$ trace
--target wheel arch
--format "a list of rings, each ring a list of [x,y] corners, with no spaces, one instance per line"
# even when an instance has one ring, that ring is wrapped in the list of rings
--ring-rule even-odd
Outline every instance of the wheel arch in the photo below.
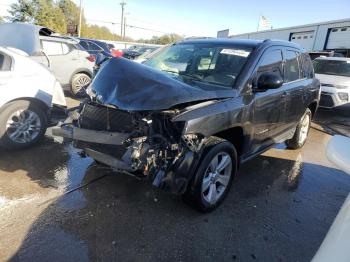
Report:
[[[48,121],[49,119],[49,112],[50,108],[46,103],[39,99],[32,97],[20,97],[11,100],[7,102],[2,106],[1,105],[0,112],[4,108],[10,103],[18,101],[28,101],[34,103],[40,107],[43,111],[44,113],[45,111],[45,115],[47,118]]]
[[[312,114],[312,119],[315,115],[318,107],[318,102],[316,101],[314,101],[308,105],[308,110],[309,108]]]
[[[240,126],[236,126],[224,130],[217,133],[213,134],[213,136],[221,138],[226,140],[233,144],[236,150],[238,158],[243,154],[244,147],[245,143],[245,139],[244,132],[243,128]]]

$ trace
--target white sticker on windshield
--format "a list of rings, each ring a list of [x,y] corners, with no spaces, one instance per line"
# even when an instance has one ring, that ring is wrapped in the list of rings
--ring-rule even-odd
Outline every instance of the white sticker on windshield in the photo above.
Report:
[[[251,53],[244,50],[230,49],[221,49],[223,50],[219,53],[223,54],[232,55],[244,57],[249,57],[247,56]]]

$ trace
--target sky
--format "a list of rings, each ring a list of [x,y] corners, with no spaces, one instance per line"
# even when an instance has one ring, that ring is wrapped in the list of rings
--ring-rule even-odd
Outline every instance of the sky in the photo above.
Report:
[[[126,24],[151,29],[145,30],[130,28],[126,28],[126,35],[135,39],[144,38],[150,38],[154,35],[158,36],[167,33],[175,33],[187,36],[216,36],[217,30],[230,29],[230,35],[248,32],[256,31],[260,15],[265,16],[274,28],[278,28],[339,19],[350,18],[350,0],[334,0],[330,1],[318,0],[291,0],[287,1],[283,0],[278,1],[266,0],[261,1],[255,0],[246,1],[228,0],[175,0],[171,1],[165,0],[123,0],[126,2],[125,11],[127,20]],[[84,13],[88,23],[104,25],[114,32],[120,34],[120,25],[111,23],[120,23],[121,17],[121,8],[120,4],[121,0],[83,0]],[[5,15],[9,5],[16,0],[0,0],[0,15]],[[80,0],[74,0],[78,5]]]

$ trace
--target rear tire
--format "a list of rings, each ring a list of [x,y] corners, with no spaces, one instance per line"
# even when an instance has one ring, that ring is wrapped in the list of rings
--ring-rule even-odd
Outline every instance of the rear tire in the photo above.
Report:
[[[7,104],[0,113],[0,146],[9,149],[15,149],[26,148],[39,142],[43,137],[47,128],[47,116],[45,110],[33,102],[32,101],[18,100]]]
[[[303,147],[307,139],[307,138],[311,124],[312,113],[311,112],[308,108],[303,116],[300,120],[296,128],[294,135],[292,139],[286,141],[286,144],[289,149],[298,149]]]
[[[231,187],[233,179],[237,171],[237,154],[233,145],[229,142],[223,139],[215,137],[211,137],[205,147],[203,153],[202,158],[192,181],[189,185],[183,197],[184,202],[198,210],[205,213],[210,212],[217,208],[225,198]]]
[[[75,96],[77,96],[82,90],[82,89],[87,87],[91,82],[91,77],[88,75],[84,73],[78,73],[73,76],[71,86],[71,93]]]

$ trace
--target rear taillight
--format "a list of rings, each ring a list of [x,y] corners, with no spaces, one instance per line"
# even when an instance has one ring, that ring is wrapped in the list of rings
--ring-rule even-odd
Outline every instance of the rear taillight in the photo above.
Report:
[[[85,58],[91,62],[95,62],[96,60],[96,59],[94,55],[90,55],[87,57]]]
[[[112,56],[117,57],[122,57],[123,53],[123,51],[119,49],[116,49],[112,48],[111,51]]]

